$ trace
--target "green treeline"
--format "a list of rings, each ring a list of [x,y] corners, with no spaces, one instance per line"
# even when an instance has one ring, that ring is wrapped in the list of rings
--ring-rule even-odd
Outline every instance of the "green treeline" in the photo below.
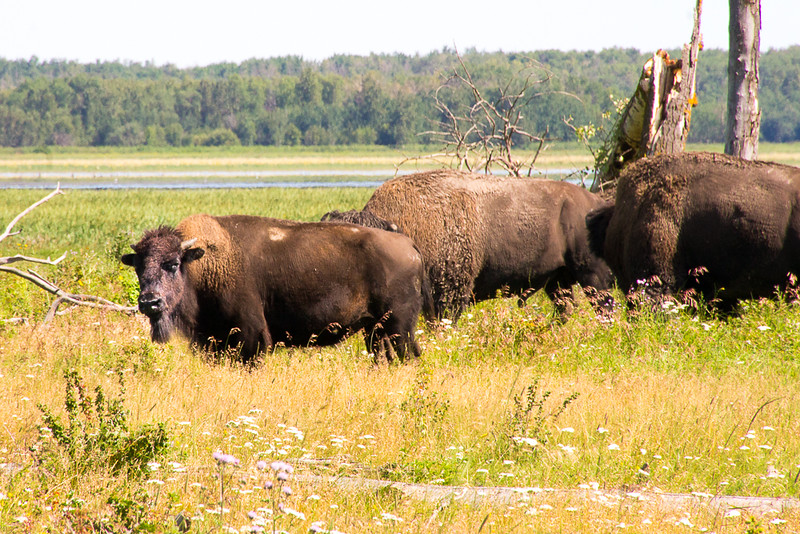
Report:
[[[66,61],[0,60],[0,146],[74,146],[295,145],[370,144],[395,145],[427,141],[418,134],[436,128],[437,113],[433,96],[459,62],[453,50],[444,49],[424,56],[390,55],[350,56],[338,55],[317,63],[297,57],[282,57],[183,69],[171,65],[161,66],[109,62],[82,64]],[[558,140],[573,139],[573,132],[563,121],[571,116],[575,125],[601,122],[602,113],[614,107],[609,95],[617,99],[630,97],[648,54],[632,49],[610,49],[599,52],[542,51],[527,53],[484,53],[470,50],[461,55],[477,85],[492,99],[510,79],[520,84],[533,59],[545,70],[537,72],[536,96],[523,108],[523,130]],[[800,46],[762,52],[760,65],[762,120],[761,136],[763,141],[780,142],[800,140]],[[698,107],[694,109],[690,138],[692,142],[723,142],[727,87],[727,51],[703,50],[698,69]],[[469,92],[456,88],[438,93],[449,105],[468,102]]]

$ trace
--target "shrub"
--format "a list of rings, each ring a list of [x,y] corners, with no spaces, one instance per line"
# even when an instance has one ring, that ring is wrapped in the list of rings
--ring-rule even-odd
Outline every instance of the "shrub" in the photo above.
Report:
[[[207,133],[195,135],[193,139],[193,144],[197,146],[236,146],[240,145],[239,139],[235,133],[229,129],[225,128],[218,128]]]
[[[144,473],[148,463],[165,453],[169,444],[169,437],[164,424],[144,425],[132,430],[128,420],[128,412],[124,407],[125,386],[122,373],[119,373],[120,395],[114,399],[108,399],[99,384],[95,389],[94,398],[86,392],[86,388],[77,371],[73,369],[65,372],[66,389],[64,402],[67,420],[64,424],[50,409],[42,404],[37,405],[43,416],[43,425],[39,427],[40,437],[34,451],[42,462],[57,467],[62,453],[66,455],[66,468],[79,474],[106,468],[114,472],[125,472],[130,475],[138,476]]]

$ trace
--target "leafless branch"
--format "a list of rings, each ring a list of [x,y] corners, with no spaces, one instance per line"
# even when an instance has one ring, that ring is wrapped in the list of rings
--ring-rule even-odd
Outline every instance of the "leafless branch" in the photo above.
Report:
[[[60,184],[58,184],[55,190],[43,198],[33,204],[24,210],[13,219],[6,228],[2,235],[0,233],[0,242],[1,242],[11,235],[16,235],[20,232],[11,232],[15,225],[26,215],[35,209],[40,205],[46,202],[55,196],[60,194],[64,194],[63,190],[60,189]]]
[[[117,304],[98,296],[82,294],[75,294],[67,292],[31,269],[24,271],[6,265],[13,263],[25,262],[49,265],[57,265],[67,257],[65,253],[55,260],[19,255],[4,257],[0,257],[0,272],[6,272],[20,277],[53,294],[57,297],[51,306],[43,322],[48,323],[55,315],[60,305],[65,302],[80,305],[111,310],[126,313],[132,313],[136,312],[136,307],[128,307]],[[59,185],[55,190],[40,200],[28,207],[15,217],[0,236],[0,242],[11,236],[20,234],[12,231],[15,225],[26,215],[48,200],[59,194],[64,194]]]
[[[545,95],[569,93],[547,89],[539,91],[534,89],[539,86],[546,87],[553,75],[539,64],[532,61],[520,72],[525,74],[521,77],[514,77],[497,89],[498,96],[492,100],[478,86],[462,57],[456,52],[459,65],[441,86],[434,93],[435,104],[439,117],[434,129],[419,134],[444,143],[445,147],[441,154],[408,158],[404,161],[427,159],[449,158],[451,166],[472,171],[479,169],[488,174],[495,165],[513,176],[531,175],[535,167],[535,163],[544,146],[549,130],[539,135],[530,133],[522,127],[524,107],[534,99]],[[520,159],[512,155],[512,149],[521,138],[538,145],[532,157]],[[444,94],[446,90],[454,92],[465,89],[469,95],[469,104],[449,103]]]
[[[68,293],[33,270],[23,271],[12,267],[0,266],[0,271],[8,272],[29,281],[35,285],[57,296],[57,298],[52,304],[43,322],[47,323],[54,317],[60,305],[66,302],[72,304],[104,309],[131,314],[137,312],[137,307],[134,306],[130,307],[122,306],[101,297],[92,295]]]
[[[64,254],[55,260],[51,260],[50,257],[45,259],[25,256],[19,255],[7,257],[0,257],[0,265],[4,265],[21,261],[26,261],[31,263],[35,263],[51,265],[56,265],[66,258],[66,251]],[[16,235],[15,233],[10,235]]]

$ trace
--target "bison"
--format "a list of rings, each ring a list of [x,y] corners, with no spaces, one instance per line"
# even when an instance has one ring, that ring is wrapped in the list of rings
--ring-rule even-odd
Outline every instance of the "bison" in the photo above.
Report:
[[[619,177],[615,204],[593,212],[587,218],[593,249],[604,257],[614,273],[622,290],[629,292],[645,280],[657,282],[646,291],[652,297],[661,298],[689,288],[701,293],[708,302],[715,301],[721,309],[730,309],[742,298],[773,296],[776,287],[785,284],[788,273],[800,273],[800,169],[770,162],[748,161],[720,154],[700,153],[684,153],[642,159],[628,166]]]
[[[455,320],[473,300],[482,300],[496,297],[499,290],[521,296],[521,303],[534,290],[543,288],[554,302],[568,303],[572,285],[578,283],[587,288],[606,290],[614,283],[611,272],[603,260],[589,249],[585,218],[588,212],[605,204],[599,197],[576,185],[552,180],[489,176],[453,170],[438,170],[407,175],[389,180],[376,190],[361,212],[347,212],[348,220],[372,226],[393,223],[404,233],[413,239],[423,256],[432,290],[433,310],[425,316],[430,320],[449,315]],[[337,219],[328,213],[324,218]]]
[[[379,357],[392,358],[392,350],[402,359],[409,353],[418,358],[421,352],[413,336],[421,308],[425,273],[420,253],[405,235],[347,224],[305,223],[242,215],[216,217],[202,214],[183,219],[176,228],[162,227],[146,232],[140,242],[132,246],[134,253],[121,256],[122,263],[135,267],[140,286],[139,309],[150,319],[152,340],[165,343],[176,330],[211,352],[237,347],[242,361],[249,362],[260,352],[270,349],[277,343],[293,346],[334,344],[353,332],[364,329],[367,346]]]

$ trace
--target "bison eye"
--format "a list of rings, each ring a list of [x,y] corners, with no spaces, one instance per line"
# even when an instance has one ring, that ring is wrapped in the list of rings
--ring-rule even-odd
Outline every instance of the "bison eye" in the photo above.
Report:
[[[162,265],[163,269],[170,273],[176,273],[179,267],[179,262],[177,261],[172,261],[165,263]]]

